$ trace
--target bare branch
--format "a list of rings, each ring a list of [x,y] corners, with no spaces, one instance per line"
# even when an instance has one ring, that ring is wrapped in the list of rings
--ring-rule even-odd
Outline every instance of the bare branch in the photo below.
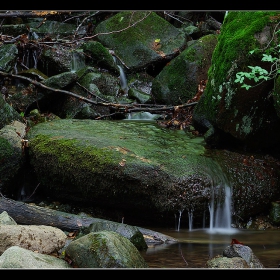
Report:
[[[96,102],[92,100],[71,92],[64,90],[52,88],[45,85],[39,82],[23,76],[7,73],[0,71],[0,75],[4,77],[9,77],[21,79],[29,82],[41,88],[52,91],[57,92],[71,96],[80,100],[81,101],[95,105],[104,106],[115,107],[118,113],[123,113],[140,112],[142,111],[154,113],[159,113],[169,111],[173,112],[175,110],[196,105],[198,102],[187,103],[180,105],[174,106],[158,105],[146,104],[148,105],[142,104],[121,104],[101,102]],[[152,106],[156,108],[151,108]]]
[[[99,33],[92,36],[80,38],[81,39],[77,39],[77,41],[89,39],[91,39],[97,36],[101,35],[105,35],[117,33],[121,32],[130,28],[134,26],[140,22],[142,21],[149,16],[152,12],[151,11],[141,19],[137,21],[132,24],[130,24],[126,27],[122,29],[109,32]]]

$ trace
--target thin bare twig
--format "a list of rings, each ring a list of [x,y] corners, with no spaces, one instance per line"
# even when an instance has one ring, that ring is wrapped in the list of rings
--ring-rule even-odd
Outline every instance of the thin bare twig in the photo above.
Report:
[[[187,266],[188,266],[188,263],[184,257],[182,252],[182,248],[180,251],[181,255]]]
[[[28,197],[27,196],[27,200],[31,198],[34,194],[36,190],[40,184],[39,182],[38,184],[31,195]]]

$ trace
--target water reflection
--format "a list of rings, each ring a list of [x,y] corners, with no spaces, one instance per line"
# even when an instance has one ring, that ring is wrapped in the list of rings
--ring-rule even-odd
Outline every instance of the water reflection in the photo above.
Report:
[[[223,250],[228,246],[229,246],[233,238],[238,240],[251,248],[256,256],[266,268],[277,268],[280,263],[280,230],[273,230],[257,231],[233,229],[233,231],[213,233],[206,229],[193,229],[192,231],[181,229],[180,231],[161,229],[158,228],[153,230],[166,234],[178,239],[181,242],[174,244],[166,244],[151,246],[145,251],[141,253],[148,264],[150,268],[206,268],[206,263],[208,259],[222,254]]]

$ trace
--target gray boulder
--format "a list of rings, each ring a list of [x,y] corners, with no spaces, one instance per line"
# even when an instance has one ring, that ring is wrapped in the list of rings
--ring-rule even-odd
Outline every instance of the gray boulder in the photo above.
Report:
[[[66,269],[71,267],[65,260],[58,258],[54,256],[43,254],[36,252],[17,246],[12,246],[6,250],[0,257],[0,268],[9,269],[21,268],[24,269]]]

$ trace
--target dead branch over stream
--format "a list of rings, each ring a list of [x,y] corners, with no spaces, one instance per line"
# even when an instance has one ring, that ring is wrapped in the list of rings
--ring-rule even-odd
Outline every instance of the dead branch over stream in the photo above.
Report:
[[[196,102],[185,103],[180,105],[175,106],[171,106],[151,104],[134,104],[136,103],[128,104],[121,104],[101,102],[97,102],[79,95],[69,91],[58,89],[52,88],[45,85],[35,80],[19,75],[7,73],[0,71],[0,76],[7,77],[16,78],[27,81],[34,85],[47,90],[60,93],[65,94],[78,99],[81,101],[95,105],[112,107],[118,110],[118,112],[123,113],[139,112],[143,111],[153,113],[157,113],[169,111],[173,111],[187,107],[195,106],[198,103]]]

